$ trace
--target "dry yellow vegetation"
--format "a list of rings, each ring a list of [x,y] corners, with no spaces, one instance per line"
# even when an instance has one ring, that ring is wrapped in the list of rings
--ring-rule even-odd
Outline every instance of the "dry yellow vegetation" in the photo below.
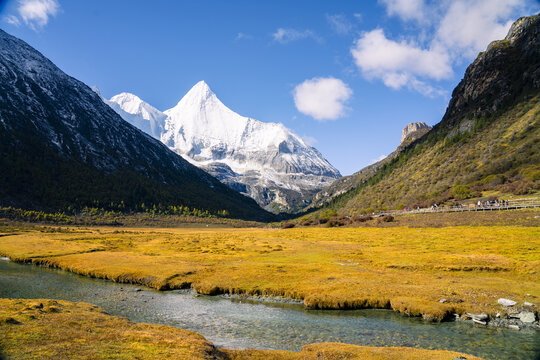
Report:
[[[540,297],[540,229],[536,227],[505,226],[473,227],[415,228],[302,228],[285,230],[269,229],[163,229],[65,228],[63,232],[28,231],[0,236],[0,254],[17,261],[31,262],[61,268],[81,274],[121,282],[137,283],[160,289],[192,287],[201,294],[215,295],[220,293],[279,296],[303,300],[306,306],[323,309],[390,308],[412,316],[422,315],[425,319],[441,320],[455,313],[482,312],[493,314],[501,310],[496,299],[503,297],[520,302],[532,300],[526,294]],[[438,302],[444,297],[445,303]]]
[[[240,360],[262,359],[267,360],[296,359],[300,360],[361,359],[367,360],[376,359],[421,359],[450,360],[463,355],[456,352],[407,348],[386,348],[366,347],[333,343],[308,345],[300,352],[261,350],[236,350],[218,349],[201,335],[193,332],[168,326],[129,322],[126,318],[107,315],[102,309],[90,304],[51,300],[16,300],[0,299],[0,358],[3,354],[13,360],[30,359],[161,359],[185,359]],[[468,360],[481,359],[466,354]]]

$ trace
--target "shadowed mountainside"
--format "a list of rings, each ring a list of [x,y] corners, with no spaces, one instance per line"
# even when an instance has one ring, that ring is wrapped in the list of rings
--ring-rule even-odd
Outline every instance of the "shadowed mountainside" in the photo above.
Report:
[[[24,42],[0,30],[0,205],[49,210],[80,209],[86,206],[125,211],[132,210],[142,211],[154,207],[161,209],[180,205],[206,213],[253,219],[269,219],[270,215],[259,207],[253,200],[234,191],[203,171],[190,164],[158,141],[129,124],[101,100],[99,96],[83,83],[65,74],[44,56]]]

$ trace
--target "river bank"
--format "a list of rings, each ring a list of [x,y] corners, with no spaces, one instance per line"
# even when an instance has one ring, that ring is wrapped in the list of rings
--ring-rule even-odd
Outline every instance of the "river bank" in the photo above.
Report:
[[[281,230],[259,229],[216,229],[104,228],[62,228],[53,232],[47,229],[8,233],[0,238],[0,255],[7,256],[15,261],[26,262],[64,269],[83,275],[126,283],[135,283],[161,290],[191,288],[201,294],[279,297],[302,301],[306,307],[320,310],[376,308],[392,309],[408,316],[420,316],[427,320],[438,321],[454,319],[456,314],[486,314],[493,319],[510,314],[509,309],[497,303],[498,298],[512,299],[522,306],[525,302],[534,303],[540,295],[540,278],[536,271],[540,262],[537,250],[540,246],[540,231],[537,227],[479,226],[475,227],[412,228],[302,229]]]
[[[105,359],[109,358],[122,359],[142,358],[147,359],[161,359],[169,357],[188,359],[248,360],[253,359],[329,359],[342,358],[383,359],[417,359],[426,358],[438,360],[466,359],[477,360],[481,358],[465,354],[441,350],[428,350],[402,347],[398,348],[366,347],[332,343],[307,345],[300,352],[261,350],[230,350],[216,347],[202,336],[193,332],[168,326],[139,323],[134,323],[124,318],[108,315],[100,308],[90,304],[45,299],[29,300],[24,299],[14,300],[0,299],[0,350],[11,359],[23,359],[29,356],[45,359],[56,359],[69,354],[70,359]]]
[[[351,344],[372,347],[409,347],[455,351],[495,360],[517,359],[524,360],[533,359],[537,350],[534,345],[537,338],[535,331],[528,329],[518,331],[485,327],[458,321],[444,322],[436,324],[414,317],[406,317],[390,310],[312,310],[299,303],[268,302],[200,295],[189,289],[164,291],[159,291],[135,285],[90,278],[62,270],[15,263],[10,261],[0,261],[0,298],[33,299],[50,298],[75,302],[83,302],[95,304],[112,315],[125,317],[134,322],[152,323],[172,326],[201,334],[216,347],[230,349],[245,349],[249,348],[299,351],[308,344],[326,342]]]

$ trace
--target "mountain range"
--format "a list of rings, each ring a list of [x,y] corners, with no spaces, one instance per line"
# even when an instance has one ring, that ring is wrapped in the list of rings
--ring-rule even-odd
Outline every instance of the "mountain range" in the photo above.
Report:
[[[0,205],[43,210],[79,210],[86,207],[125,211],[187,209],[194,214],[226,216],[266,221],[276,218],[257,204],[275,212],[305,210],[332,209],[344,215],[352,215],[379,210],[421,206],[495,194],[529,194],[540,190],[540,15],[521,18],[514,23],[505,39],[492,42],[466,70],[464,77],[454,90],[443,119],[432,128],[423,123],[412,123],[405,127],[399,147],[382,160],[344,178],[317,150],[279,123],[266,123],[238,115],[223,104],[204,82],[199,82],[171,109],[161,112],[132,94],[122,93],[107,100],[81,82],[67,75],[41,54],[24,42],[0,30]]]
[[[469,198],[486,196],[486,194],[521,195],[537,192],[540,188],[540,66],[540,15],[519,18],[511,27],[505,39],[493,42],[468,67],[463,78],[454,90],[450,101],[442,120],[431,129],[419,124],[404,128],[404,140],[395,151],[384,159],[350,176],[340,179],[317,195],[308,210],[319,208],[332,209],[340,213],[349,215],[403,207],[422,207],[437,203],[452,201],[457,202]]]
[[[0,30],[0,206],[13,206],[25,208],[51,210],[79,209],[89,207],[127,211],[139,211],[147,209],[189,208],[193,214],[219,214],[235,217],[263,220],[271,218],[270,214],[263,210],[251,199],[233,190],[179,156],[162,143],[125,121],[93,91],[83,83],[67,75],[41,54],[23,41]],[[149,131],[162,131],[154,124],[161,124],[160,114],[145,108],[139,112],[149,117]],[[122,103],[129,110],[128,104]]]
[[[328,186],[342,175],[315,148],[305,143],[301,138],[279,123],[267,123],[237,114],[222,103],[204,81],[200,81],[171,109],[161,112],[133,94],[121,93],[108,100],[103,98],[104,102],[112,108],[125,120],[159,140],[191,163],[203,169],[230,187],[255,199],[259,205],[273,212],[292,212],[309,205],[314,194]]]

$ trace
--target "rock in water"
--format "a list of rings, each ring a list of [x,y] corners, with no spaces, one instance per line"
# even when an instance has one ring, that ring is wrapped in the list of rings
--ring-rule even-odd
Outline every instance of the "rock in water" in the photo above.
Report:
[[[523,311],[519,313],[519,319],[524,323],[533,323],[536,319],[535,315],[533,312]]]
[[[468,313],[466,314],[474,320],[477,320],[484,321],[488,319],[489,318],[487,314],[481,313],[483,314],[472,314]]]
[[[514,301],[509,299],[500,298],[499,300],[498,298],[498,302],[500,305],[507,306],[513,306],[517,304],[518,303]]]

